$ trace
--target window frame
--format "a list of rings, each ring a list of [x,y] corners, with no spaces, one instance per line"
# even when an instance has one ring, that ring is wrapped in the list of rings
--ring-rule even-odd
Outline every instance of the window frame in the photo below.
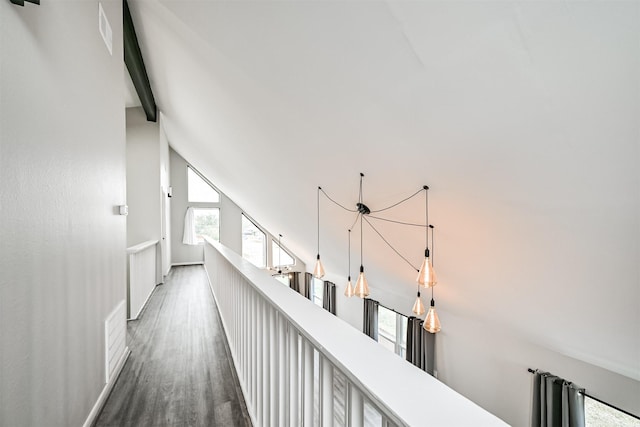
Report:
[[[311,301],[316,305],[323,307],[324,295],[324,281],[315,277],[312,277],[311,296]],[[320,286],[321,294],[320,298],[317,298],[316,291],[316,284],[318,281],[321,285]]]
[[[212,239],[215,241],[220,242],[220,232],[222,228],[221,221],[221,211],[220,207],[216,206],[189,206],[190,209],[191,207],[194,211],[194,220],[196,214],[198,210],[216,210],[218,213],[218,239]],[[200,239],[202,240],[198,239],[198,243],[199,245],[203,245],[205,243],[204,238]],[[195,229],[194,232],[195,234]]]
[[[294,267],[296,264],[296,257],[294,256],[280,244],[278,244],[277,239],[271,237],[271,268],[275,269],[277,267]],[[280,248],[284,254],[288,255],[294,262],[290,264],[286,264],[276,265],[277,251],[273,249],[275,245]]]
[[[266,269],[268,264],[268,258],[267,249],[268,233],[247,215],[246,213],[243,212],[241,213],[242,217],[241,224],[242,243],[241,254],[242,258],[250,262],[257,267],[262,269]],[[244,220],[246,220],[254,226],[264,236],[263,251],[263,265],[259,266],[250,261],[249,259],[244,256],[244,234],[243,230],[244,226]]]
[[[222,196],[220,191],[205,177],[195,168],[188,163],[186,166],[187,172],[186,170],[187,191],[186,198],[188,204],[212,204],[219,205],[221,202]],[[217,201],[199,201],[191,200],[189,196],[190,194],[189,190],[190,188],[190,175],[189,170],[198,177],[212,189],[217,195]]]
[[[408,320],[407,316],[402,315],[394,310],[379,304],[378,309],[378,322],[377,326],[378,330],[378,337],[383,339],[393,344],[394,349],[394,353],[402,357],[406,357],[406,324]],[[395,315],[395,337],[388,336],[380,327],[380,309],[387,310]]]

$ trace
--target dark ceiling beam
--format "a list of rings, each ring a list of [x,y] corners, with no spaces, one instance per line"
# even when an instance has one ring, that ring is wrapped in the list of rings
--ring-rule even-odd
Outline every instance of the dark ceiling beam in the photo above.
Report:
[[[26,1],[33,4],[40,5],[40,0],[10,0],[11,2],[12,3],[20,6],[24,6],[25,2]]]
[[[124,60],[145,113],[148,121],[157,122],[157,108],[141,53],[127,1],[123,0],[123,15]]]

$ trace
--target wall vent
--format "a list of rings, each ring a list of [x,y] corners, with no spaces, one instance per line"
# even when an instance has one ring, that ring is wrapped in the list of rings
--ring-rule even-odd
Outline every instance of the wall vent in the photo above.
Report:
[[[125,300],[122,300],[115,308],[105,321],[105,368],[106,382],[109,382],[114,371],[126,348],[126,307]]]
[[[110,54],[112,56],[113,37],[112,30],[103,8],[101,3],[99,3],[99,30],[101,35]]]

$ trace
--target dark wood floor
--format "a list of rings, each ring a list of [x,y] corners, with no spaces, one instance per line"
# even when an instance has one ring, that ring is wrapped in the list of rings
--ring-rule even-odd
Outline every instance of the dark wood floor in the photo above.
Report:
[[[202,266],[173,267],[163,286],[157,287],[140,319],[128,323],[128,344],[131,354],[97,422],[97,426],[251,426],[235,372],[228,351],[228,347],[217,309],[209,288],[205,272]]]

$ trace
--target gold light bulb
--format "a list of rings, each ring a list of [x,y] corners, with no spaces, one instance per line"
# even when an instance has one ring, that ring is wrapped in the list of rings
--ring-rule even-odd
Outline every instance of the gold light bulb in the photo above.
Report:
[[[320,259],[320,255],[318,253],[317,257],[317,261],[314,269],[313,274],[316,278],[320,279],[325,276],[325,271],[322,263]]]
[[[412,309],[413,313],[417,315],[418,316],[420,316],[425,313],[425,308],[421,300],[420,293],[418,292],[415,302]]]
[[[422,286],[427,287],[434,287],[437,283],[437,278],[430,259],[427,252],[419,271],[416,281]]]
[[[369,294],[369,290],[367,281],[364,275],[364,271],[361,265],[359,274],[354,291],[355,295],[361,298],[366,298]]]
[[[436,333],[440,331],[441,327],[439,319],[437,313],[435,309],[435,304],[432,298],[430,307],[423,325],[424,329],[431,333]]]
[[[354,294],[354,289],[352,285],[351,278],[349,275],[346,288],[344,294],[347,297],[352,297]]]

